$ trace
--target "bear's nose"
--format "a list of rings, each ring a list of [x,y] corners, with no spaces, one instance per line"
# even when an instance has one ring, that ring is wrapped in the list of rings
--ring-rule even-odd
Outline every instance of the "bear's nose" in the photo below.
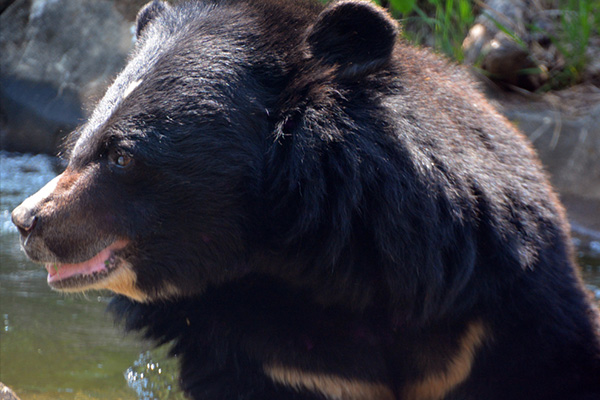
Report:
[[[11,215],[12,220],[13,224],[17,227],[20,233],[23,237],[27,237],[34,229],[38,222],[38,218],[31,209],[30,209],[22,204],[14,209]]]

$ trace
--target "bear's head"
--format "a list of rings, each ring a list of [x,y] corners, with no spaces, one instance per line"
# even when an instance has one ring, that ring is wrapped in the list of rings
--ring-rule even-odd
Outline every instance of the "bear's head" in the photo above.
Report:
[[[12,217],[21,234],[21,244],[29,258],[46,266],[50,286],[63,292],[105,288],[141,302],[200,293],[209,285],[217,285],[254,272],[269,274],[301,274],[305,263],[319,264],[318,258],[339,259],[351,233],[334,240],[318,236],[331,229],[345,230],[353,216],[325,200],[330,182],[352,171],[335,171],[328,175],[319,169],[328,167],[325,149],[339,140],[350,121],[338,121],[336,96],[344,97],[328,83],[335,81],[350,85],[385,70],[392,55],[397,33],[396,24],[381,10],[365,1],[345,0],[324,8],[309,2],[222,2],[202,1],[173,6],[154,0],[141,10],[137,19],[137,43],[127,65],[113,82],[87,122],[71,135],[67,147],[68,166],[65,171],[13,211]],[[301,257],[299,243],[311,243],[331,240],[326,256],[314,253],[306,263],[289,261]],[[359,201],[352,192],[334,194],[350,210]],[[341,226],[329,226],[339,219]]]

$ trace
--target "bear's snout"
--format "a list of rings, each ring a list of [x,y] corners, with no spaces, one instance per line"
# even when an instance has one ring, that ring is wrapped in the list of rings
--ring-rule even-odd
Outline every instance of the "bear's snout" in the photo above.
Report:
[[[13,211],[11,215],[12,221],[17,228],[21,236],[21,244],[28,257],[35,261],[45,261],[56,258],[44,244],[44,241],[41,236],[43,221],[44,218],[41,211],[43,206],[55,190],[60,176],[52,180],[36,193],[26,199],[17,207]]]
[[[56,257],[46,245],[43,235],[44,231],[42,219],[40,216],[39,207],[32,202],[27,200],[13,210],[11,217],[13,223],[17,228],[21,236],[21,245],[27,256],[33,261],[38,262],[55,261]]]
[[[13,223],[17,228],[22,237],[26,240],[33,231],[37,224],[38,218],[34,213],[32,209],[28,208],[22,204],[13,211],[11,215]]]
[[[98,226],[98,218],[92,218],[86,210],[97,209],[97,205],[81,200],[87,187],[86,182],[80,179],[80,175],[66,172],[55,178],[13,210],[12,215],[12,220],[21,235],[21,245],[28,257],[35,262],[46,263],[51,262],[76,263],[90,258],[116,239],[112,234]]]

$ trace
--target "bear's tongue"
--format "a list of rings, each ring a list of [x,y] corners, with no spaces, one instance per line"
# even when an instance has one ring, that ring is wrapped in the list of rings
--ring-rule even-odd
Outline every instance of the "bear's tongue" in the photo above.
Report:
[[[112,260],[113,251],[121,249],[127,245],[128,241],[124,240],[118,240],[101,251],[89,260],[80,263],[70,264],[48,263],[44,266],[48,272],[48,277],[47,279],[49,283],[62,280],[77,275],[91,275],[94,273],[107,271],[109,267],[114,260]]]

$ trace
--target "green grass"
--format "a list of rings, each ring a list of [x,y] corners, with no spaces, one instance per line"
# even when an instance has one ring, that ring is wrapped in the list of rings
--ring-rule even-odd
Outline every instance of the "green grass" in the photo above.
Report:
[[[588,61],[587,56],[587,50],[592,34],[600,34],[599,28],[600,0],[563,0],[559,2],[560,20],[556,34],[551,35],[551,40],[565,59],[565,65],[561,70],[551,71],[550,79],[543,89],[559,88],[579,83]]]
[[[376,3],[387,8],[394,17],[400,20],[403,26],[403,35],[409,40],[420,45],[432,45],[435,50],[444,54],[458,62],[462,62],[464,58],[462,43],[480,10],[481,1],[477,0],[371,0]],[[543,91],[562,88],[581,82],[585,69],[589,62],[587,52],[591,37],[595,35],[600,36],[600,0],[548,0],[553,2],[553,12],[557,17],[555,33],[547,33],[565,61],[563,66],[547,72],[549,76],[546,84],[539,89]],[[498,21],[494,21],[497,27],[522,47],[527,48],[526,40]],[[535,67],[520,73],[538,74],[543,72]],[[541,31],[539,27],[529,26],[531,31]],[[326,4],[328,0],[320,0]]]
[[[387,6],[393,16],[401,20],[405,26],[404,35],[410,40],[423,45],[428,37],[433,37],[433,48],[460,62],[463,60],[462,42],[475,19],[473,2],[469,0],[430,0],[426,1],[406,0],[390,0],[386,1],[374,0],[378,4]]]
[[[393,16],[401,20],[405,28],[404,35],[417,44],[426,44],[428,36],[433,38],[433,48],[459,62],[463,61],[462,43],[479,12],[479,1],[463,0],[374,0],[375,2],[388,8]],[[581,82],[588,60],[587,51],[592,35],[600,35],[600,0],[554,0],[553,11],[557,16],[556,31],[548,34],[564,60],[564,67],[549,71],[549,77],[546,84],[539,89],[541,91],[561,88]],[[494,21],[497,27],[522,47],[527,48],[526,41],[504,25],[498,21]],[[538,69],[535,68],[520,72],[531,74],[543,73]],[[540,30],[536,26],[530,26],[531,31]]]

